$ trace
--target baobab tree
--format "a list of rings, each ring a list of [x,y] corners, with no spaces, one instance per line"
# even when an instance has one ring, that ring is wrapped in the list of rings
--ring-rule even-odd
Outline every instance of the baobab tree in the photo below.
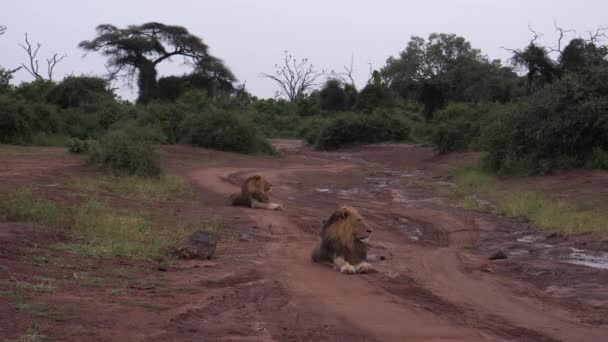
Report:
[[[159,97],[159,91],[156,68],[162,62],[176,56],[184,58],[184,62],[193,66],[197,74],[207,77],[211,81],[233,83],[236,79],[223,62],[209,53],[209,47],[198,37],[188,32],[188,30],[180,26],[171,26],[156,22],[152,22],[139,25],[134,25],[122,28],[107,24],[100,25],[96,28],[97,34],[95,39],[88,41],[82,41],[78,46],[87,51],[96,51],[107,57],[109,61],[107,67],[114,78],[123,74],[130,77],[137,75],[137,83],[139,90],[138,102],[143,103]]]

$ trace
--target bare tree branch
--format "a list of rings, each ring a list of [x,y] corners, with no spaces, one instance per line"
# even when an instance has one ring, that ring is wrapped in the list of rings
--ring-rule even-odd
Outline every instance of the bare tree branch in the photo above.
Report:
[[[48,80],[52,81],[53,72],[56,65],[60,62],[65,58],[67,57],[65,54],[58,58],[58,54],[56,52],[51,59],[46,59],[47,63],[47,68]]]
[[[540,35],[532,28],[530,24],[528,24],[528,27],[531,32],[532,32],[533,36],[534,37],[530,40],[529,45],[533,45],[542,35]]]
[[[316,70],[313,64],[309,63],[308,59],[297,60],[285,50],[285,56],[282,65],[275,64],[275,74],[260,73],[259,77],[267,78],[273,80],[279,87],[278,95],[287,97],[290,102],[295,102],[302,98],[310,90],[318,85],[317,80],[326,73],[325,72]]]
[[[23,63],[22,63],[21,67],[23,68],[31,75],[37,80],[41,80],[46,79],[39,73],[39,62],[37,58],[40,49],[42,45],[38,41],[34,47],[30,42],[28,38],[28,34],[25,32],[25,44],[19,44],[24,50],[27,54],[29,59],[29,66]],[[46,59],[47,65],[47,70],[48,80],[52,82],[53,71],[57,64],[67,57],[66,55],[59,57],[56,52],[50,59]]]
[[[337,73],[335,74],[340,81],[345,84],[348,83],[352,86],[356,88],[356,85],[353,74],[354,70],[353,63],[354,65],[354,57],[352,54],[351,57],[350,65],[349,66],[343,65],[344,72]]]
[[[372,82],[374,79],[374,70],[373,66],[371,62],[368,62],[369,70],[369,74],[367,82],[367,84],[373,83]]]
[[[587,41],[589,43],[595,44],[601,40],[603,38],[607,38],[606,32],[608,28],[603,27],[599,27],[594,31],[587,31],[589,38]]]
[[[575,33],[575,31],[573,30],[567,30],[560,27],[558,25],[556,21],[554,21],[554,23],[555,31],[559,34],[556,47],[548,47],[548,51],[551,52],[555,52],[559,54],[561,56],[563,53],[563,40],[567,34],[571,33]]]
[[[2,35],[6,32],[7,28],[6,26],[2,25],[0,25],[0,36]]]
[[[36,43],[36,47],[34,48],[28,39],[28,35],[29,34],[25,33],[25,45],[19,44],[26,52],[29,58],[29,67],[23,63],[22,66],[29,73],[38,81],[44,78],[38,73],[39,68],[38,61],[36,58],[41,45],[40,43]]]

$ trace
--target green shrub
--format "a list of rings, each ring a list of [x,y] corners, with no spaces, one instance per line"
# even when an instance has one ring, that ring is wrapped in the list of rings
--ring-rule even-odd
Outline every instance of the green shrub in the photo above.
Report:
[[[179,142],[180,138],[180,125],[190,110],[189,106],[179,103],[153,103],[155,102],[144,105],[139,105],[137,108],[137,121],[139,125],[144,126],[156,127],[166,136],[165,143],[173,144]]]
[[[112,100],[114,96],[112,92],[108,89],[106,80],[98,77],[86,76],[69,76],[49,90],[46,96],[47,102],[54,104],[62,108],[77,107],[86,103],[97,102],[103,98]]]
[[[600,148],[595,148],[593,151],[588,163],[588,166],[592,168],[601,169],[608,169],[608,151],[604,150]]]
[[[7,95],[0,95],[0,143],[24,143],[30,140],[33,134],[34,129],[33,125],[34,117],[30,106],[23,100]]]
[[[405,120],[384,112],[380,112],[369,115],[365,115],[348,113],[342,114],[330,119],[322,128],[317,139],[315,147],[320,150],[333,150],[357,144],[374,143],[392,141],[404,141],[408,139],[410,130]]]
[[[67,141],[66,146],[68,150],[70,153],[79,154],[87,153],[89,150],[89,141],[76,138],[72,138]]]
[[[567,75],[528,98],[508,107],[504,110],[490,115],[487,126],[483,131],[482,142],[487,153],[483,160],[483,165],[491,170],[511,174],[542,174],[554,169],[565,169],[584,166],[594,159],[594,150],[608,150],[608,91],[605,86],[608,82],[608,69],[593,74],[589,78],[578,75]]]
[[[225,111],[216,110],[203,113],[190,115],[183,123],[182,129],[185,142],[199,146],[226,151],[256,154],[274,154],[276,152],[268,142],[260,135],[257,127],[252,123],[243,117],[231,112]]]
[[[93,144],[89,145],[89,160],[93,163],[99,163],[114,175],[134,175],[144,177],[155,177],[160,175],[160,165],[159,158],[153,147],[155,140],[154,128],[138,128],[131,124],[125,124],[125,126],[112,129],[104,136],[100,140],[98,144]]]
[[[306,119],[300,126],[297,133],[297,136],[303,138],[309,145],[314,146],[317,142],[323,127],[328,121],[329,119],[317,116],[315,116]]]
[[[347,94],[343,86],[342,82],[336,79],[329,79],[319,93],[320,97],[320,105],[321,109],[325,110],[334,111],[343,111],[347,109]]]
[[[432,142],[440,153],[446,153],[465,150],[477,147],[482,123],[488,111],[489,107],[484,105],[457,103],[449,104],[445,109],[439,111],[434,114],[434,122],[437,126],[432,138]]]

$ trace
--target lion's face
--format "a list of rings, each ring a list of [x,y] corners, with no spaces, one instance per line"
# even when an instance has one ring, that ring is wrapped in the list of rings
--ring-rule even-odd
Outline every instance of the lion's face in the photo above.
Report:
[[[266,179],[260,175],[255,175],[250,177],[249,177],[245,183],[247,189],[249,193],[261,193],[266,194],[271,192],[273,185]]]
[[[351,218],[352,226],[352,234],[355,240],[363,243],[367,243],[371,236],[372,230],[367,223],[356,210],[355,212],[350,214],[354,217]]]
[[[326,238],[338,242],[343,246],[351,250],[355,248],[359,244],[366,244],[369,240],[371,236],[372,230],[364,219],[355,208],[345,206],[335,212],[326,223]]]

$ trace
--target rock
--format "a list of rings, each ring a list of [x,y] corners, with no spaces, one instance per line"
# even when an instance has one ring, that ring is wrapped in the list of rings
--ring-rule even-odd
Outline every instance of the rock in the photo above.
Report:
[[[193,233],[186,242],[180,245],[175,248],[175,254],[182,259],[211,259],[215,252],[217,244],[217,237],[215,233],[203,230],[200,230]]]
[[[493,254],[487,259],[492,260],[499,260],[506,259],[509,257],[503,252],[505,251],[499,250]]]

